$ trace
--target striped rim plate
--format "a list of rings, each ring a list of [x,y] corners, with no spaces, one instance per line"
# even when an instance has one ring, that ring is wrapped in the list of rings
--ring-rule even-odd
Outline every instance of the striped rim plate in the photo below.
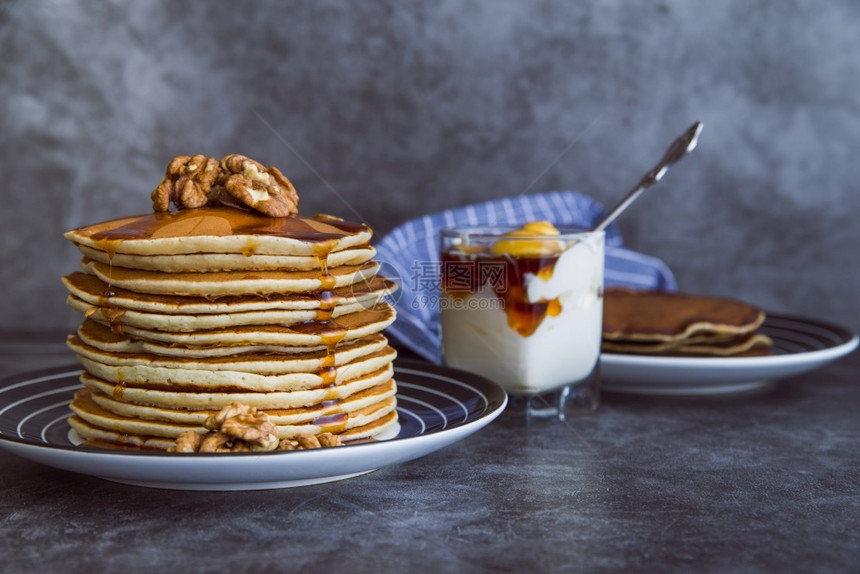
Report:
[[[69,414],[68,404],[78,388],[79,367],[68,367],[18,375],[0,383],[0,448],[49,466],[135,485],[190,490],[245,490],[299,486],[340,480],[420,457],[458,441],[486,426],[502,412],[507,402],[507,394],[497,385],[471,373],[406,359],[395,361],[395,377],[398,387],[399,428],[386,440],[331,449],[268,453],[243,453],[230,455],[184,454],[142,451],[111,451],[75,446],[76,440],[66,421]]]
[[[844,327],[820,320],[778,314],[769,314],[759,330],[773,339],[773,355],[760,357],[659,357],[604,353],[601,357],[601,386],[606,391],[642,394],[667,395],[721,394],[747,391],[765,386],[777,380],[802,374],[819,368],[852,352],[858,346],[858,334]]]

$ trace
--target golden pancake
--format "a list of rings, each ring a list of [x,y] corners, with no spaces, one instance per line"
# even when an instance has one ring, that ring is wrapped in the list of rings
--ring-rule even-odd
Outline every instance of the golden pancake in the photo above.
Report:
[[[394,310],[386,302],[374,308],[339,317],[333,325],[324,325],[314,322],[288,326],[269,325],[253,326],[243,326],[186,333],[173,333],[127,326],[123,327],[123,333],[131,337],[145,341],[186,346],[201,346],[224,345],[228,346],[261,345],[303,346],[326,344],[333,334],[341,330],[345,331],[343,341],[359,338],[381,331],[395,320]]]
[[[148,350],[149,344],[112,331],[109,327],[86,319],[81,325],[76,334],[68,337],[70,344],[75,351],[85,356],[92,353],[92,358],[114,356],[129,360],[134,359],[149,364],[158,363],[159,359],[176,364],[193,365],[222,365],[237,368],[248,366],[252,372],[259,372],[263,365],[269,364],[272,370],[279,371],[283,369],[282,361],[292,361],[298,369],[320,369],[324,360],[333,363],[348,362],[360,356],[384,349],[388,342],[382,334],[376,333],[360,338],[340,341],[330,346],[279,348],[275,351],[267,351],[260,347],[248,347],[246,352],[238,353],[235,347],[224,347],[228,352],[214,354],[210,348],[177,348],[174,353],[163,353],[161,348],[154,353]]]
[[[175,439],[163,437],[137,436],[104,429],[93,425],[73,414],[67,421],[72,430],[84,441],[82,446],[95,446],[99,448],[114,450],[123,450],[127,448],[131,450],[142,450],[165,451],[175,446]]]
[[[734,299],[652,291],[638,291],[620,288],[606,288],[604,296],[603,336],[605,340],[644,341],[671,341],[685,338],[700,332],[723,335],[739,335],[755,331],[764,320],[765,314],[761,309]]]
[[[173,332],[191,332],[239,326],[264,325],[274,324],[286,326],[317,320],[319,314],[317,310],[277,310],[211,314],[189,315],[149,313],[122,309],[111,306],[93,306],[70,294],[66,301],[70,307],[94,321],[115,326],[127,326]],[[366,308],[363,302],[353,302],[336,306],[326,314],[334,319],[344,315],[360,311]]]
[[[204,253],[168,255],[129,255],[118,253],[110,253],[79,244],[78,248],[85,258],[94,260],[104,264],[133,269],[172,272],[203,272],[288,269],[297,270],[319,270],[323,262],[319,256],[271,255],[249,255],[226,253]],[[376,251],[371,245],[329,253],[324,260],[327,267],[335,267],[345,265],[359,265],[372,259]]]
[[[341,288],[372,279],[380,268],[378,262],[370,262],[357,266],[342,266],[329,270],[330,277],[326,278],[317,271],[236,271],[205,273],[182,272],[174,273],[129,269],[85,259],[80,263],[83,270],[94,275],[109,285],[141,293],[214,297],[226,295],[263,295],[273,293],[303,293],[327,289]]]
[[[361,302],[367,308],[371,307],[384,296],[396,291],[397,285],[390,280],[377,276],[365,282],[361,282],[337,289],[306,293],[224,296],[219,297],[205,296],[178,296],[167,294],[158,295],[133,292],[108,283],[90,274],[77,271],[61,278],[70,294],[94,306],[108,306],[145,312],[172,314],[215,314],[281,310],[319,310],[321,305],[332,306]]]
[[[128,337],[122,333],[113,330],[107,325],[87,319],[82,322],[77,331],[78,337],[88,345],[104,351],[123,353],[149,353],[161,356],[195,358],[218,357],[257,354],[270,354],[275,353],[289,355],[317,352],[327,352],[331,347],[326,345],[302,346],[251,345],[245,346],[207,346],[193,347],[162,345]],[[348,339],[337,343],[331,350],[350,345],[354,342],[371,343],[383,345],[387,344],[387,339],[378,332],[358,339]]]
[[[653,354],[667,352],[679,347],[687,345],[706,345],[722,343],[734,340],[738,336],[732,335],[723,335],[699,332],[688,337],[662,341],[638,341],[619,339],[604,339],[602,345],[603,351],[616,352],[628,352],[635,353],[640,352],[644,354]]]
[[[683,339],[669,342],[644,342],[603,340],[601,351],[616,353],[673,356],[697,356],[704,357],[709,356],[726,357],[730,356],[751,355],[757,356],[770,354],[771,339],[764,334],[756,332],[727,338],[719,337],[714,340],[708,337],[691,337],[689,342]]]
[[[224,207],[203,207],[173,212],[152,213],[113,220],[65,232],[65,237],[74,243],[111,254],[150,255],[181,255],[199,253],[230,253],[246,255],[277,255],[317,256],[367,244],[373,234],[367,226],[328,219],[323,220],[294,216],[279,218],[266,217],[236,209]]]

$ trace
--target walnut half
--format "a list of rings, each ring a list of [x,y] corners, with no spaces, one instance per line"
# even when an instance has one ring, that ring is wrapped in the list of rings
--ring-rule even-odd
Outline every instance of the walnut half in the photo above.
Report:
[[[168,211],[171,202],[179,209],[201,207],[208,204],[211,197],[221,192],[216,188],[213,192],[213,187],[221,175],[220,164],[216,159],[197,154],[193,156],[178,156],[172,159],[168,166],[164,177],[162,181],[151,194],[154,211],[159,212]]]
[[[224,188],[231,197],[256,210],[273,217],[284,217],[297,213],[298,195],[292,183],[276,168],[272,166],[266,168],[261,164],[245,156],[233,154],[224,157],[220,163],[224,175],[222,180]]]

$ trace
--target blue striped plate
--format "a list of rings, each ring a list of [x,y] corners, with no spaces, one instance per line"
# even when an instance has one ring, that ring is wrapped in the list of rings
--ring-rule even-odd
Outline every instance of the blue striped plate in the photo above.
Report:
[[[248,490],[293,487],[341,480],[421,457],[465,438],[490,423],[504,410],[508,397],[498,385],[472,374],[408,359],[398,359],[395,363],[399,420],[399,428],[384,440],[335,448],[270,453],[204,454],[182,454],[153,451],[112,451],[75,446],[78,441],[66,422],[69,412],[68,405],[75,391],[81,387],[78,381],[79,368],[71,366],[15,376],[0,383],[0,448],[48,466],[134,485],[185,490]]]
[[[749,391],[766,386],[780,379],[795,376],[815,370],[852,352],[858,345],[858,335],[842,326],[814,319],[769,313],[759,330],[773,339],[773,355],[756,357],[675,357],[632,355],[605,353],[601,354],[601,388],[606,391],[650,395],[690,395],[723,394]]]

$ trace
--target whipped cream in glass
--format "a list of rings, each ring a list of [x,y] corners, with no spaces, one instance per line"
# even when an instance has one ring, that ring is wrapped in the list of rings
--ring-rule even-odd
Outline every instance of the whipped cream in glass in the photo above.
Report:
[[[474,372],[495,381],[513,396],[533,397],[549,393],[551,397],[542,399],[545,409],[534,400],[528,406],[533,414],[563,417],[569,401],[576,410],[592,411],[598,403],[597,377],[602,329],[604,232],[558,230],[548,222],[533,222],[518,228],[483,227],[441,230],[441,281],[440,314],[443,356],[446,365]]]

